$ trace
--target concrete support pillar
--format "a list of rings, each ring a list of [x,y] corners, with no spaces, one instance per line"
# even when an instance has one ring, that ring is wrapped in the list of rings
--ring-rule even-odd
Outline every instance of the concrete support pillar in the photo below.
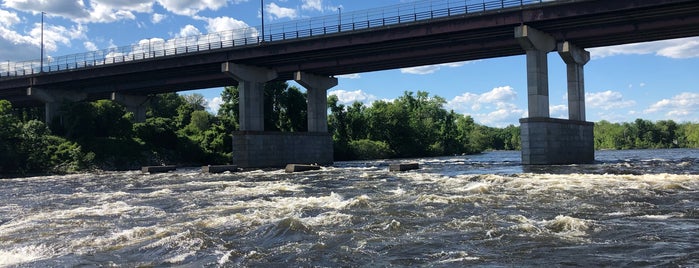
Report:
[[[570,120],[584,121],[586,120],[585,111],[585,100],[584,77],[584,66],[590,59],[590,53],[573,45],[569,42],[558,43],[558,51],[561,57],[567,66],[568,107]]]
[[[134,115],[134,122],[146,122],[146,115],[147,105],[150,99],[148,96],[130,95],[113,92],[111,95],[111,100],[121,104],[125,106],[128,112],[132,112]]]
[[[307,95],[308,101],[307,105],[308,117],[308,132],[328,132],[327,121],[327,90],[337,85],[338,81],[337,78],[311,74],[299,71],[294,74],[294,80],[307,89]]]
[[[238,90],[239,90],[239,121],[241,131],[264,131],[264,86],[266,82],[276,79],[278,75],[274,70],[260,67],[237,64],[230,62],[226,62],[222,64],[222,72],[226,73],[239,82]]]
[[[28,87],[26,95],[45,103],[45,124],[50,125],[56,117],[60,117],[60,107],[63,102],[77,102],[85,100],[87,98],[87,94],[73,91],[61,90],[50,90],[34,87]]]
[[[547,54],[556,48],[556,40],[551,36],[526,25],[515,27],[515,38],[526,52],[527,72],[528,98],[528,105],[529,117],[541,117],[546,118],[550,117],[549,106],[548,70],[547,59]]]

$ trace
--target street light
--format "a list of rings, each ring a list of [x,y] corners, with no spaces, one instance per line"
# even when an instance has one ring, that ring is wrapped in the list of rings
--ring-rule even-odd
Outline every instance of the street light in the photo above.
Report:
[[[338,32],[340,32],[342,27],[342,17],[341,8],[342,7],[338,6]]]
[[[261,22],[262,24],[261,28],[262,32],[262,42],[266,41],[265,40],[265,34],[264,17],[264,0],[260,0],[261,6]]]
[[[45,12],[42,11],[41,14],[41,49],[40,68],[40,73],[44,72],[43,71],[44,51],[44,16]]]

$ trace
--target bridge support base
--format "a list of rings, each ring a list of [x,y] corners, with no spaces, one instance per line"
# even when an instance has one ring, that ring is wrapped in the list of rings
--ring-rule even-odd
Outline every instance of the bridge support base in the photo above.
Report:
[[[248,168],[285,167],[288,163],[305,164],[332,165],[333,161],[333,145],[332,136],[328,133],[309,133],[305,132],[299,133],[266,132],[250,131],[241,131],[233,133],[233,164],[243,168]]]
[[[134,114],[133,122],[146,122],[146,114],[147,106],[149,99],[147,96],[129,95],[122,94],[114,92],[111,95],[111,100],[116,102],[125,106],[127,111]]]
[[[572,164],[585,164],[594,162],[594,140],[593,135],[594,123],[590,122],[549,118],[524,118],[520,120],[521,128],[522,164],[527,165]]]
[[[54,119],[61,119],[60,106],[65,102],[77,102],[85,100],[87,97],[87,93],[80,93],[72,91],[60,90],[49,90],[33,87],[28,87],[26,95],[45,103],[45,122],[47,125],[51,125]]]

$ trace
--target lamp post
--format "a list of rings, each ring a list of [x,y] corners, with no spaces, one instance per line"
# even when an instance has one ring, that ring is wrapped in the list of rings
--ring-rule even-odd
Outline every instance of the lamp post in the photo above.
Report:
[[[261,23],[262,23],[261,27],[262,35],[262,42],[266,41],[265,40],[265,34],[264,17],[264,0],[260,0],[261,6]]]
[[[44,16],[45,12],[42,11],[41,14],[41,47],[40,69],[40,73],[44,72],[43,71],[44,53]]]
[[[338,6],[338,32],[340,32],[342,27],[342,18],[341,7]]]

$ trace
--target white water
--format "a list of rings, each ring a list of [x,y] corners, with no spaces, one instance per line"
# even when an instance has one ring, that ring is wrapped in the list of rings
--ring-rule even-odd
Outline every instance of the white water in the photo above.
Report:
[[[637,151],[633,159],[612,160],[594,165],[552,167],[543,173],[522,172],[517,162],[500,160],[516,157],[515,152],[499,152],[476,156],[427,159],[417,159],[422,167],[419,171],[388,173],[387,161],[347,162],[315,172],[293,174],[257,171],[216,175],[200,174],[196,169],[155,175],[127,172],[40,177],[0,180],[0,267],[105,265],[128,266],[153,265],[218,266],[307,266],[408,266],[419,265],[442,266],[466,265],[523,266],[579,265],[586,266],[651,265],[699,266],[699,174],[696,170],[697,150],[683,150],[672,153],[676,158],[656,158],[658,153],[649,154],[650,160],[644,160],[644,151]]]

